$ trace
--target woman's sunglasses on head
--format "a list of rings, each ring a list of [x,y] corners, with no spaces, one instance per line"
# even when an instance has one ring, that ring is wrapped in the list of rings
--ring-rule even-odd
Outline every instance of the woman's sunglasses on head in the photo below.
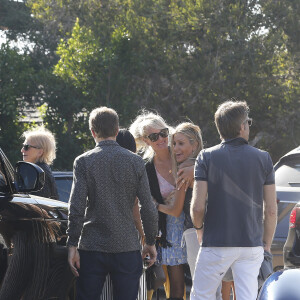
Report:
[[[23,149],[26,151],[30,150],[28,149],[30,148],[41,149],[39,147],[28,144],[23,144]]]
[[[169,133],[169,129],[167,128],[162,129],[159,133],[152,133],[147,136],[150,140],[150,141],[155,142],[159,139],[159,136],[163,137],[161,138],[165,138],[167,137]]]

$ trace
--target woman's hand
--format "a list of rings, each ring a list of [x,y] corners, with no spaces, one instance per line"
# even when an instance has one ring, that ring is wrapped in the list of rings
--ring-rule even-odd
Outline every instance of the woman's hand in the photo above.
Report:
[[[179,171],[178,169],[177,176],[178,176],[176,182],[177,189],[179,190],[184,186],[185,191],[186,191],[193,181],[194,177],[194,161],[188,160],[179,165]]]

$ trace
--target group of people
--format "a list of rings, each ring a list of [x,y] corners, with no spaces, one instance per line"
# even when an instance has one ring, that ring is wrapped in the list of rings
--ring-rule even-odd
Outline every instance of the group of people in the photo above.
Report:
[[[143,267],[143,261],[147,256],[149,266],[155,263],[163,266],[167,280],[165,288],[167,298],[171,300],[186,299],[184,267],[187,263],[194,281],[189,299],[229,299],[232,278],[235,284],[235,293],[238,300],[255,300],[257,295],[257,277],[264,255],[264,250],[269,253],[276,225],[277,211],[273,164],[269,154],[248,144],[250,126],[252,122],[246,102],[229,100],[220,105],[215,114],[215,123],[221,139],[221,144],[204,150],[200,127],[190,122],[184,122],[173,128],[158,114],[145,111],[138,115],[128,130],[119,130],[119,119],[115,110],[105,107],[96,108],[90,114],[89,127],[96,144],[95,148],[77,157],[74,162],[74,178],[69,202],[68,237],[67,244],[69,251],[68,259],[72,271],[77,278],[77,299],[99,299],[108,274],[112,282],[114,300],[136,300]],[[42,158],[46,147],[27,132],[22,151],[25,160],[39,164],[45,171],[47,177],[49,159]],[[151,299],[154,291],[148,290],[147,299]],[[54,199],[58,191],[53,190],[51,194]],[[29,156],[29,148],[36,154]]]

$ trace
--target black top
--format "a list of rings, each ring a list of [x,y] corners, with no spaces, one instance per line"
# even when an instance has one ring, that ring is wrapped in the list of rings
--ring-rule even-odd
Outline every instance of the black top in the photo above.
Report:
[[[42,168],[45,174],[45,181],[44,185],[42,189],[36,192],[32,192],[31,194],[32,194],[43,197],[59,200],[59,198],[56,185],[55,180],[52,174],[51,168],[47,164],[42,162],[39,162],[35,164],[37,165],[41,168]]]
[[[149,182],[151,194],[154,199],[160,204],[165,204],[163,198],[161,194],[158,180],[155,168],[153,159],[147,161],[145,165]],[[172,245],[166,240],[166,214],[162,213],[163,212],[158,212],[159,219],[158,224],[158,228],[161,234],[159,241],[160,246],[165,247],[163,248],[168,247]]]
[[[192,196],[193,189],[189,187],[186,192],[183,209],[185,216],[184,226],[184,230],[186,230],[190,228],[193,228],[193,225],[190,213],[190,209]]]

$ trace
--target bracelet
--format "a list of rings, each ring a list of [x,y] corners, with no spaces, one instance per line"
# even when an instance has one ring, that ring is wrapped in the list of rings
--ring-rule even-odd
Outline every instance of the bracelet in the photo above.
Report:
[[[158,209],[159,203],[157,202],[155,202],[155,206],[158,211]]]
[[[203,228],[204,224],[204,223],[199,227],[194,226],[194,229],[199,230],[201,230]]]

